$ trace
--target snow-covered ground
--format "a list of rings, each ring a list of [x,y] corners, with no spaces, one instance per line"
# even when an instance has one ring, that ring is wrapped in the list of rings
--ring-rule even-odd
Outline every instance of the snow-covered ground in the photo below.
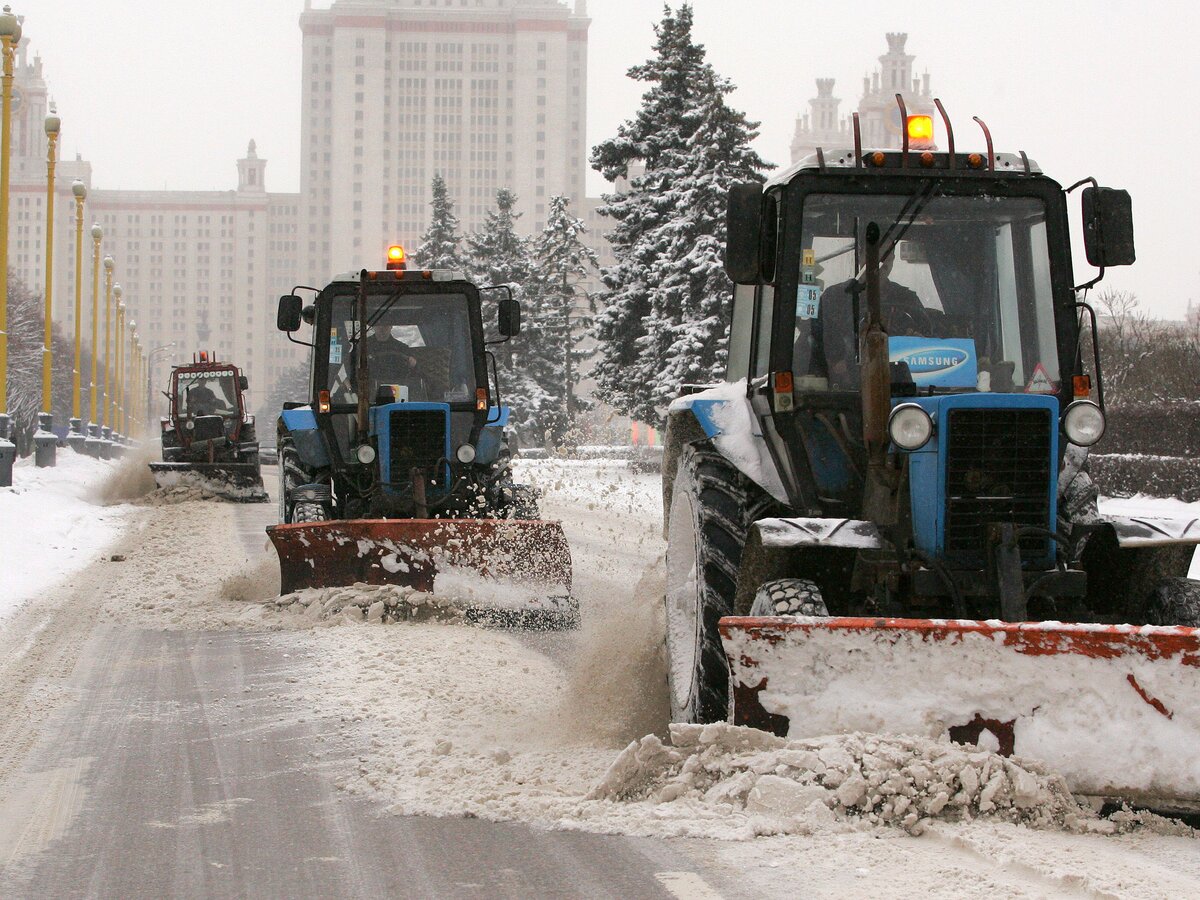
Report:
[[[138,535],[119,544],[123,563],[100,562],[107,595],[93,601],[101,618],[142,627],[247,629],[286,653],[291,662],[267,697],[222,697],[224,703],[269,703],[282,727],[300,720],[321,720],[326,737],[310,749],[311,766],[327,771],[345,791],[371,798],[396,815],[468,816],[564,829],[665,838],[678,850],[726,872],[753,896],[790,896],[800,889],[824,896],[959,896],[984,890],[1004,896],[1186,896],[1200,893],[1200,846],[1189,829],[1151,816],[1102,820],[1066,795],[1053,773],[946,744],[859,734],[794,743],[727,726],[668,730],[662,653],[660,477],[632,472],[624,462],[523,461],[521,474],[541,488],[543,516],[561,520],[571,545],[583,623],[578,631],[532,634],[472,627],[435,604],[425,618],[386,624],[339,612],[346,598],[276,608],[277,564],[270,549],[237,536],[255,510],[178,493],[140,502]],[[1141,499],[1105,502],[1107,510],[1177,516],[1191,506]],[[394,604],[404,599],[375,589],[350,605]]]
[[[55,467],[37,469],[32,458],[19,459],[14,467],[12,488],[0,488],[0,545],[5,559],[2,589],[0,593],[0,616],[6,615],[33,597],[40,590],[51,587],[71,573],[87,565],[114,543],[127,525],[135,509],[126,505],[103,506],[103,488],[118,474],[121,463],[94,459],[60,448]]]

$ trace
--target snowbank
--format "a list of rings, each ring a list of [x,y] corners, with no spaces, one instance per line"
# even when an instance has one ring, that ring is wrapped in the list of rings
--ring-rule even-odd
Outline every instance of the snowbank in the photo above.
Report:
[[[126,506],[104,507],[98,500],[100,488],[120,469],[117,462],[97,460],[60,448],[55,468],[36,468],[32,457],[16,461],[11,488],[0,488],[0,542],[6,561],[4,568],[4,589],[0,594],[0,616],[12,612],[40,591],[87,565],[117,540],[133,510]]]
[[[588,797],[592,800],[624,801],[654,808],[657,819],[674,821],[689,834],[698,822],[701,835],[710,836],[706,821],[719,821],[723,837],[744,837],[780,833],[810,833],[844,824],[898,825],[917,835],[934,819],[967,820],[983,815],[1034,826],[1088,830],[1116,830],[1114,826],[1085,813],[1076,803],[1060,778],[1034,766],[959,745],[912,737],[854,733],[792,742],[760,731],[719,723],[709,725],[671,725],[668,744],[652,735],[631,744],[616,760]]]

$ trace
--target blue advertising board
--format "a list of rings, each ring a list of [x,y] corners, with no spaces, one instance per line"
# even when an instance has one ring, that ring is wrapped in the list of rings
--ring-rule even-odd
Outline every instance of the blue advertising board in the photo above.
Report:
[[[911,336],[889,337],[889,358],[892,363],[906,362],[915,384],[922,387],[971,388],[977,387],[978,375],[978,364],[974,339],[946,339]]]

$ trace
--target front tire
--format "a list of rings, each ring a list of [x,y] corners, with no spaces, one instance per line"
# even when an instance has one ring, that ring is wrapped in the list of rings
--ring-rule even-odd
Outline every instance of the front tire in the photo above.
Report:
[[[1147,606],[1146,615],[1147,624],[1169,626],[1200,627],[1200,582],[1188,578],[1176,577],[1163,580],[1151,593]]]
[[[718,629],[719,618],[733,613],[738,570],[745,540],[747,493],[743,476],[713,449],[711,442],[703,441],[683,447],[674,485],[668,523],[667,574],[665,598],[667,634],[668,687],[673,722],[704,723],[725,720],[729,705],[729,672]]]
[[[303,464],[297,451],[290,437],[280,435],[277,453],[279,485],[279,522],[285,524],[300,521],[316,521],[312,519],[297,520],[293,506],[298,507],[302,504],[293,504],[289,499],[292,490],[299,485],[311,483],[313,479],[311,474]]]

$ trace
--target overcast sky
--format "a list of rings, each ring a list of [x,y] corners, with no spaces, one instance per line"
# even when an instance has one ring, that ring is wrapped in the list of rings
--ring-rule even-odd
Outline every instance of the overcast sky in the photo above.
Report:
[[[769,161],[785,165],[796,115],[815,92],[816,77],[835,77],[845,113],[856,105],[863,77],[886,50],[885,32],[906,31],[917,74],[929,70],[934,92],[948,106],[960,149],[982,147],[970,117],[977,114],[990,125],[998,150],[1024,150],[1063,185],[1088,175],[1133,193],[1139,263],[1129,269],[1111,271],[1104,285],[1134,290],[1157,315],[1181,317],[1189,298],[1200,301],[1200,256],[1195,249],[1191,219],[1200,205],[1193,157],[1200,151],[1200,115],[1195,100],[1199,71],[1200,10],[1192,3],[1158,0],[1089,2],[911,3],[858,0],[853,3],[814,3],[801,0],[695,0],[697,38],[708,47],[710,61],[739,87],[731,102],[762,123],[758,149]],[[268,189],[294,192],[299,184],[300,33],[297,22],[304,0],[212,0],[188,4],[152,0],[9,0],[40,56],[62,119],[62,156],[80,154],[93,163],[93,183],[100,188],[233,189],[236,185],[235,163],[252,137],[268,162]],[[624,77],[628,67],[646,59],[663,5],[652,0],[590,0],[588,142],[605,139],[636,107],[643,88]],[[588,191],[602,188],[594,173]]]

